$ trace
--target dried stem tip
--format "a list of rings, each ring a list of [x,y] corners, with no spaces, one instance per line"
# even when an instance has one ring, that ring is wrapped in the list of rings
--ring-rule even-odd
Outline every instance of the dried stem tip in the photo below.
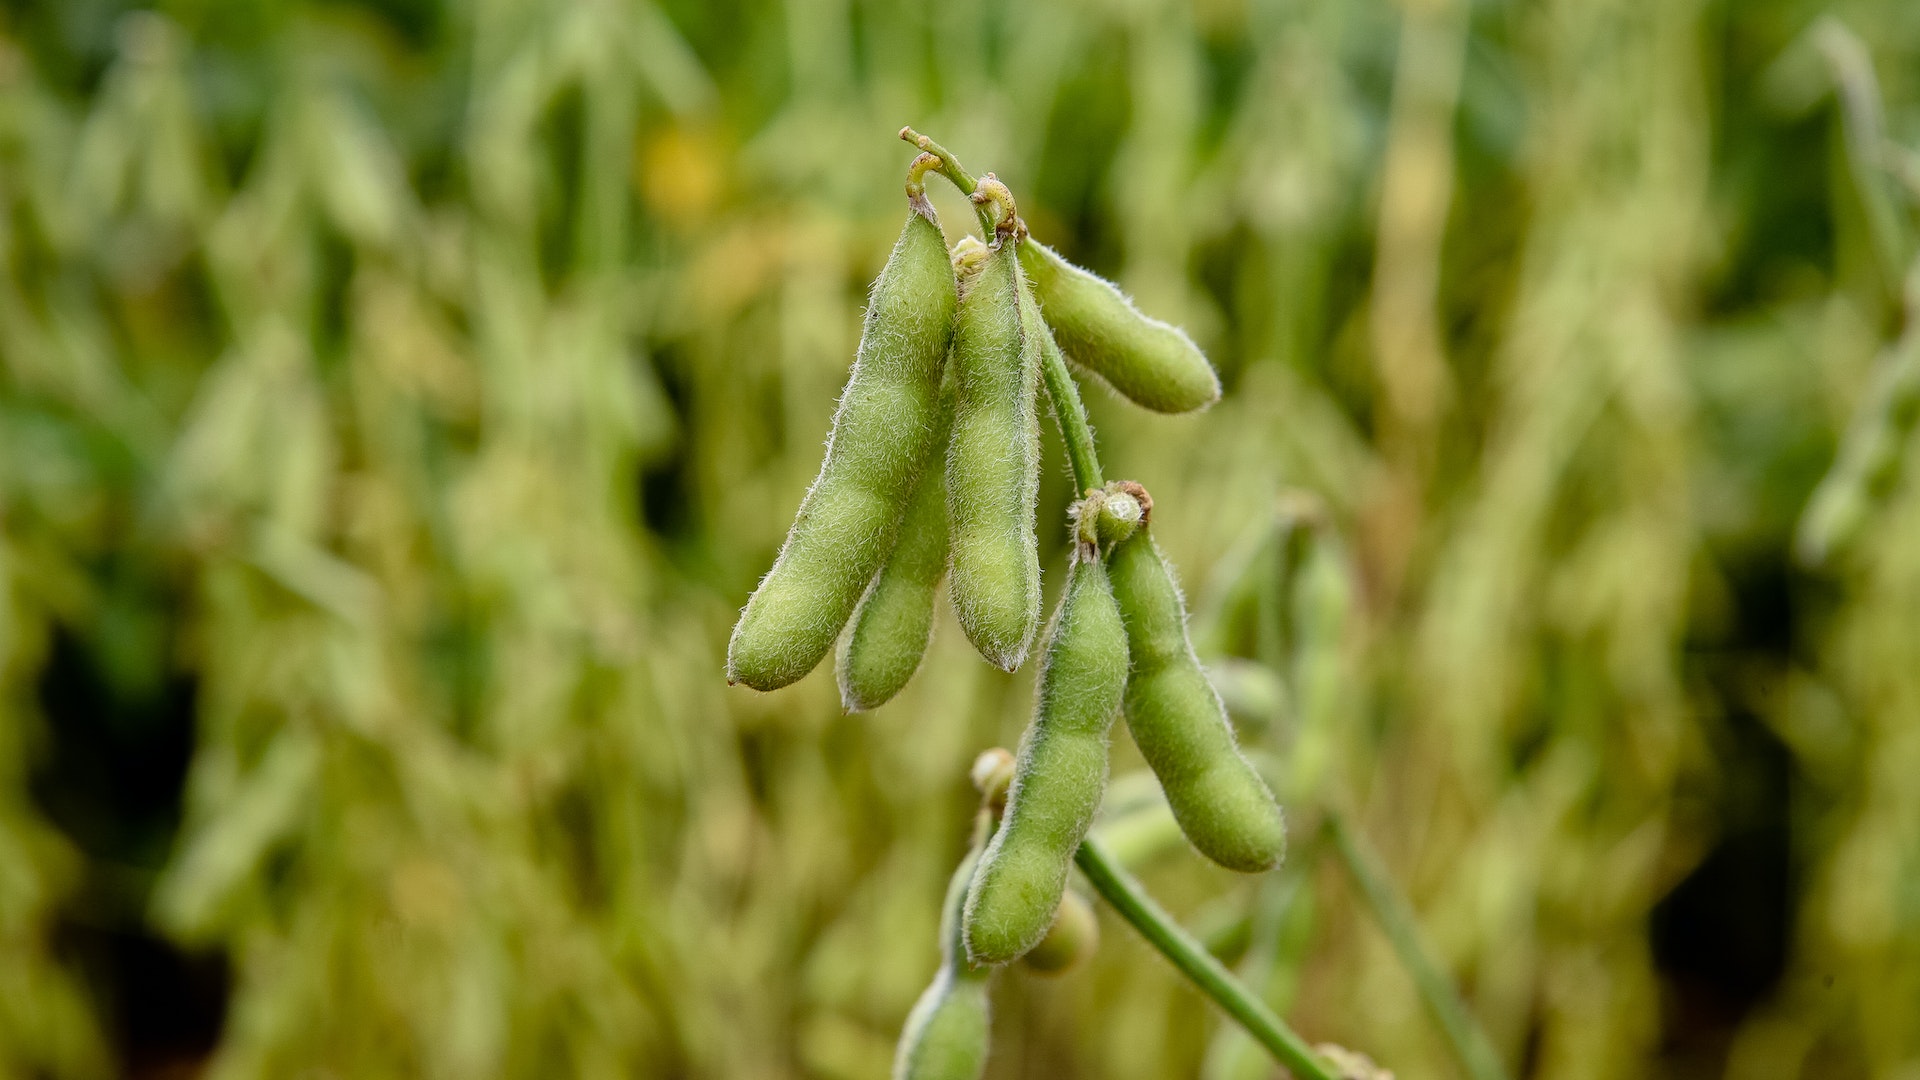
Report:
[[[942,168],[942,161],[935,155],[923,152],[910,163],[906,184],[906,192],[910,200],[917,204],[925,201],[925,178],[927,173]]]
[[[981,793],[983,804],[997,815],[1004,806],[1006,795],[1014,773],[1016,760],[1010,751],[1002,747],[994,747],[980,753],[969,772],[974,787]]]
[[[1101,550],[1106,550],[1130,537],[1149,517],[1152,500],[1142,485],[1131,481],[1116,481],[1099,488],[1088,490],[1083,498],[1072,505],[1069,510],[1079,557],[1088,560],[1096,558]]]
[[[1020,225],[1015,200],[1009,188],[992,173],[988,173],[978,181],[977,189],[969,196],[974,205],[984,207],[990,201],[994,204],[996,241],[1015,234]]]

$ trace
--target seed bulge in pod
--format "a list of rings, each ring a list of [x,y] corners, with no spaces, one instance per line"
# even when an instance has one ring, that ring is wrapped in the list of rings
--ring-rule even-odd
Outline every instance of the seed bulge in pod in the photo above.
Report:
[[[1009,672],[1024,662],[1040,619],[1040,580],[1035,530],[1038,492],[1039,432],[1036,405],[1044,328],[1023,282],[1011,239],[993,246],[958,306],[952,358],[953,415],[947,462],[947,496],[950,533],[949,588],[956,616],[971,643],[988,661]]]
[[[944,240],[930,205],[918,197],[889,259],[874,285],[853,370],[838,404],[821,471],[802,502],[779,556],[746,605],[729,643],[728,678],[759,690],[774,690],[808,674],[828,651],[891,550],[915,484],[939,433],[939,388],[953,330],[958,293]]]
[[[843,705],[850,712],[875,708],[893,698],[918,670],[931,637],[935,598],[946,572],[949,546],[946,497],[944,441],[950,424],[944,408],[938,436],[912,497],[891,554],[860,601],[839,648],[836,669]]]
[[[1134,742],[1159,780],[1179,826],[1197,850],[1218,864],[1241,872],[1258,872],[1277,866],[1285,852],[1285,829],[1281,811],[1268,788],[1236,746],[1225,709],[1194,654],[1188,636],[1184,600],[1147,526],[1116,546],[1108,559],[1115,598],[1124,619],[1132,668],[1126,684],[1124,711]]]
[[[1206,408],[1219,398],[1221,384],[1204,354],[1183,330],[1143,314],[1114,284],[1070,262],[1029,237],[1019,244],[1020,259],[1044,316],[1065,356],[1082,368],[1098,376],[1127,398],[1156,412],[1177,413]]]
[[[1053,922],[1040,942],[1022,957],[1021,963],[1034,972],[1049,976],[1063,974],[1081,965],[1097,949],[1099,941],[1098,922],[1090,902],[1070,888],[1064,895]]]
[[[1062,901],[1070,863],[1099,806],[1108,773],[1108,733],[1118,711],[1128,672],[1126,633],[1102,563],[1075,558],[1061,601],[1049,626],[1033,719],[1021,741],[1002,824],[983,856],[966,906],[964,932],[968,955],[977,963],[1005,963],[1027,952],[1044,937]]]

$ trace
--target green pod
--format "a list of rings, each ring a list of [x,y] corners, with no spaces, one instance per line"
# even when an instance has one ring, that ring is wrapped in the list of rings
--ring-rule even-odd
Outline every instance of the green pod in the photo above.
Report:
[[[972,848],[951,877],[943,904],[941,926],[942,966],[910,1012],[897,1047],[893,1073],[894,1080],[978,1080],[988,1058],[990,1023],[988,984],[993,968],[969,965],[961,938],[962,911],[979,856],[979,848]]]
[[[1205,408],[1218,399],[1221,384],[1201,349],[1180,328],[1145,315],[1112,283],[1065,260],[1059,254],[1029,237],[1019,244],[1020,261],[1055,339],[1067,357],[1136,403],[1162,413],[1179,413]]]
[[[1090,902],[1078,893],[1069,888],[1064,894],[1053,922],[1039,943],[1021,957],[1021,964],[1029,970],[1041,975],[1054,976],[1063,974],[1081,965],[1096,951],[1099,943],[1098,922]]]
[[[1188,636],[1184,600],[1147,527],[1115,547],[1109,561],[1114,595],[1125,624],[1132,671],[1126,686],[1124,710],[1133,740],[1158,778],[1181,830],[1203,855],[1229,869],[1252,873],[1273,868],[1285,854],[1285,829],[1281,811],[1267,786],[1237,748],[1224,707],[1193,652]]]
[[[950,530],[950,593],[958,620],[972,644],[989,662],[1011,672],[1025,660],[1039,622],[1041,596],[1035,529],[1038,490],[1039,431],[1036,407],[1044,329],[1008,241],[993,246],[958,306],[952,358],[953,411],[946,484]]]
[[[968,955],[977,963],[1005,963],[1032,949],[1047,932],[1062,901],[1070,863],[1099,806],[1108,771],[1108,733],[1120,707],[1128,666],[1126,632],[1102,563],[1076,560],[1048,633],[1033,719],[1022,739],[1001,827],[987,848],[967,902],[964,930]]]
[[[944,456],[938,452],[948,432],[950,416],[943,410],[934,446],[912,496],[893,551],[862,598],[846,634],[841,639],[837,659],[837,677],[844,708],[857,712],[877,707],[894,697],[916,673],[931,637],[935,594],[946,572],[949,549]]]
[[[953,331],[957,293],[944,239],[930,209],[918,201],[872,291],[857,356],[837,408],[821,471],[803,500],[779,556],[746,605],[728,647],[728,679],[764,691],[780,688],[808,674],[829,650],[892,547],[916,480],[935,443],[942,372]]]

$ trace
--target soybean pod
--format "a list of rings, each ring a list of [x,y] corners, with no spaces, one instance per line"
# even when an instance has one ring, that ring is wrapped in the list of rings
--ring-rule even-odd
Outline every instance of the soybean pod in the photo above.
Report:
[[[954,328],[957,293],[945,243],[931,207],[910,181],[912,210],[886,265],[874,285],[855,362],[837,408],[820,473],[803,500],[779,556],[746,605],[728,647],[728,679],[764,691],[782,687],[808,674],[829,650],[892,547],[912,490],[937,435],[941,376]]]
[[[1220,386],[1215,372],[1198,346],[1179,328],[1144,314],[1112,283],[1075,265],[1030,237],[1019,242],[1020,261],[1047,322],[1066,357],[1136,403],[1158,412],[1177,413],[1205,408],[1219,398]]]
[[[1147,525],[1113,548],[1109,561],[1114,596],[1123,619],[1132,667],[1124,695],[1124,711],[1134,742],[1158,778],[1177,822],[1194,847],[1214,862],[1239,872],[1259,872],[1274,867],[1285,854],[1285,829],[1281,812],[1270,791],[1237,747],[1223,705],[1191,649],[1183,597]]]
[[[946,570],[949,549],[944,454],[940,452],[950,426],[950,415],[944,408],[933,449],[912,496],[894,549],[861,600],[846,634],[841,639],[837,660],[837,677],[844,707],[852,712],[874,708],[893,698],[919,668],[931,636],[935,596]]]
[[[962,911],[981,851],[977,843],[966,855],[951,877],[943,902],[941,922],[942,963],[935,976],[910,1012],[897,1045],[893,1080],[976,1080],[983,1073],[989,1050],[990,1015],[988,988],[992,967],[970,965],[962,939]],[[990,811],[982,811],[983,828],[991,828]]]
[[[1108,771],[1108,734],[1121,703],[1128,665],[1126,634],[1103,564],[1077,558],[1048,632],[1033,719],[1021,741],[1001,827],[984,854],[964,911],[967,954],[977,963],[1005,963],[1027,952],[1045,936],[1061,904],[1071,860],[1100,803]]]
[[[1039,434],[1036,406],[1044,325],[1025,286],[1011,237],[1004,237],[991,248],[958,305],[953,348],[953,420],[947,460],[947,494],[950,529],[950,591],[956,615],[971,644],[990,662],[1009,672],[1024,662],[1040,619],[1040,584],[1035,529],[1038,496]]]
[[[931,636],[935,593],[946,574],[949,551],[945,458],[952,425],[951,366],[942,399],[940,425],[926,466],[917,484],[894,550],[861,601],[848,633],[841,639],[837,671],[843,706],[851,712],[876,708],[893,698],[918,669]],[[960,296],[963,300],[989,254],[989,248],[975,236],[965,235],[949,252]]]
[[[1057,976],[1079,967],[1097,950],[1099,942],[1098,922],[1091,902],[1070,888],[1063,895],[1060,905],[1049,928],[1038,944],[1022,956],[1021,964],[1030,971],[1047,976]]]

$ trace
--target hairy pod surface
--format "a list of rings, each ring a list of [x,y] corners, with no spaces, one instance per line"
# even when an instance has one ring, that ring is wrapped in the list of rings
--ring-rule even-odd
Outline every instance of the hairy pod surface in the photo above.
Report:
[[[929,208],[915,207],[873,289],[852,373],[838,404],[821,472],[805,496],[779,556],[746,605],[729,643],[728,679],[763,691],[780,688],[808,674],[827,653],[890,550],[918,475],[934,444],[939,412],[939,388],[955,320],[957,291],[943,236]]]
[[[1268,788],[1237,748],[1224,707],[1193,652],[1188,635],[1184,600],[1147,526],[1114,548],[1109,561],[1113,592],[1124,621],[1132,667],[1125,691],[1124,710],[1133,740],[1159,780],[1177,822],[1194,847],[1211,860],[1234,871],[1259,872],[1277,865],[1285,852],[1285,829],[1281,811]]]
[[[1020,260],[1048,324],[1065,355],[1136,403],[1158,412],[1179,413],[1205,408],[1218,399],[1221,390],[1217,376],[1204,354],[1183,330],[1144,314],[1112,283],[1068,261],[1030,236],[1019,243]]]
[[[1024,662],[1040,620],[1040,580],[1035,531],[1038,493],[1039,431],[1036,404],[1044,330],[1009,241],[991,249],[959,304],[953,342],[953,410],[946,483],[950,532],[950,592],[956,615],[971,644],[990,662],[1009,672]]]
[[[875,708],[894,697],[916,673],[931,639],[936,593],[946,573],[949,546],[945,480],[944,442],[950,429],[950,413],[943,409],[936,436],[907,508],[894,548],[860,601],[838,650],[836,674],[844,708],[855,712]]]
[[[977,847],[964,858],[951,877],[943,903],[941,925],[942,965],[907,1017],[896,1051],[893,1080],[977,1080],[984,1070],[989,1050],[990,1018],[988,986],[992,968],[970,966],[961,937],[962,911],[980,855]]]
[[[1047,932],[1062,901],[1070,863],[1100,804],[1108,769],[1108,733],[1119,709],[1128,671],[1127,635],[1102,563],[1076,560],[1047,636],[1034,717],[1021,741],[1002,825],[987,848],[967,901],[964,924],[967,953],[977,963],[1006,963],[1033,948]]]

